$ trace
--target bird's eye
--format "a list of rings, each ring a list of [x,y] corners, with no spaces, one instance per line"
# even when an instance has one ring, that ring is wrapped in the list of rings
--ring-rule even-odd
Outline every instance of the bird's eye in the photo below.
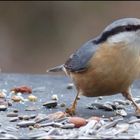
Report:
[[[125,29],[127,31],[131,31],[132,30],[131,26],[126,26]]]

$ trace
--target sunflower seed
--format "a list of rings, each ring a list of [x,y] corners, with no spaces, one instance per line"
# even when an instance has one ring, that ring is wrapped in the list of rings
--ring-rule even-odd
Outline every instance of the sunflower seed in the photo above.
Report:
[[[35,125],[35,121],[22,121],[18,123],[17,126],[23,127],[27,127],[33,125]]]

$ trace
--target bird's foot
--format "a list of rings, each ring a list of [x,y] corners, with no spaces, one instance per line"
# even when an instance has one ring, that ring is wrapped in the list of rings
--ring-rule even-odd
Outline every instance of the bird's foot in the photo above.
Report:
[[[67,113],[71,116],[75,115],[75,110],[72,106],[71,108],[66,108],[65,112]]]

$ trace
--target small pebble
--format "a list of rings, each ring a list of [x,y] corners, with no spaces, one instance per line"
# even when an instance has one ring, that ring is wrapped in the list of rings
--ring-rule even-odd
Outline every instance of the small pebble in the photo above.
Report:
[[[7,95],[3,92],[0,92],[0,98],[5,98],[6,96]]]
[[[0,111],[3,111],[7,110],[7,106],[5,105],[0,105]]]
[[[58,96],[55,94],[53,94],[51,98],[53,100],[58,100]]]
[[[14,113],[18,113],[20,111],[18,109],[14,109],[13,111]]]
[[[86,119],[79,117],[70,117],[69,119],[68,117],[68,122],[71,123],[72,123],[76,126],[74,127],[80,127],[86,125],[87,122]]]
[[[46,102],[42,105],[48,108],[53,108],[57,106],[57,101],[50,101]]]
[[[13,112],[9,112],[7,115],[7,117],[17,117],[18,115],[18,114]]]
[[[13,97],[12,95],[12,100],[15,102],[20,102],[21,101],[21,97],[14,95]]]
[[[29,120],[30,118],[31,117],[27,115],[23,115],[23,120]]]
[[[61,103],[60,106],[61,107],[65,107],[67,105],[65,103]]]
[[[29,101],[35,102],[36,100],[37,102],[37,97],[33,95],[29,95],[28,97]]]
[[[33,130],[35,128],[33,126],[29,126],[29,130]]]
[[[69,83],[67,86],[67,89],[72,89],[74,85],[73,83]]]
[[[101,96],[99,96],[98,99],[101,100],[104,98]]]

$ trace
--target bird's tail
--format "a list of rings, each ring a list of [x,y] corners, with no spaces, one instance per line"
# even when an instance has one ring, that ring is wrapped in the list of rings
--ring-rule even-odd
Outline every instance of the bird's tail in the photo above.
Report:
[[[55,72],[64,71],[64,65],[60,65],[55,67],[54,67],[47,70],[46,72]]]

